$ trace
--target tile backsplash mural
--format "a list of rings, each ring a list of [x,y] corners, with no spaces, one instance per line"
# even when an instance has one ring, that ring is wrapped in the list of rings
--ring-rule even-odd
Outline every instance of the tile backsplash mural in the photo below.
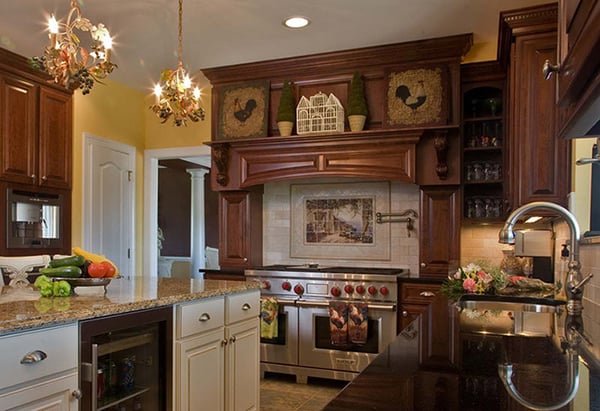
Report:
[[[291,186],[295,184],[321,184],[346,183],[360,196],[360,181],[340,179],[323,179],[318,181],[311,179],[279,182],[265,185],[263,199],[263,259],[264,265],[275,264],[293,264],[316,263],[324,265],[344,265],[370,267],[408,267],[414,276],[418,271],[419,245],[418,220],[414,224],[414,230],[408,231],[405,223],[384,223],[389,225],[390,258],[363,260],[319,257],[317,261],[307,258],[292,258],[290,252],[291,247],[292,221]],[[417,185],[392,182],[390,186],[389,209],[390,213],[397,213],[408,209],[419,210],[419,189]],[[368,192],[370,181],[364,181],[365,191]]]

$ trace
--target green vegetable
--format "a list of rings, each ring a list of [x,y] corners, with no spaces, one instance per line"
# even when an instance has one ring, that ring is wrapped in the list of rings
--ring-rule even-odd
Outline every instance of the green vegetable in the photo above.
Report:
[[[71,291],[71,286],[68,282],[64,280],[60,280],[53,283],[53,295],[59,297],[66,297],[70,295]]]
[[[50,267],[39,270],[43,274],[50,277],[59,277],[76,278],[81,277],[82,271],[80,267],[74,266],[63,266],[59,267],[54,268]]]
[[[34,287],[38,289],[41,289],[42,285],[46,285],[51,283],[51,279],[45,275],[41,274],[43,275],[38,276],[35,281],[34,283]]]
[[[39,289],[41,296],[45,297],[49,297],[53,296],[54,290],[53,284],[51,281],[50,283],[44,284],[39,288]]]
[[[57,258],[50,261],[48,265],[52,268],[67,266],[76,266],[81,267],[85,262],[84,257],[77,255],[72,255],[72,256],[61,258]]]

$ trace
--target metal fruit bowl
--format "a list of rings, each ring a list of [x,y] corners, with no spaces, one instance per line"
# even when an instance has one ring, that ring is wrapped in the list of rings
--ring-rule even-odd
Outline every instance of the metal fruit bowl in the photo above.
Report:
[[[83,286],[83,287],[96,286],[104,286],[104,293],[106,293],[106,288],[110,282],[114,279],[122,278],[119,276],[114,277],[103,277],[99,278],[85,277],[71,278],[73,277],[51,277],[51,281],[58,281],[63,280],[69,283],[72,288]]]

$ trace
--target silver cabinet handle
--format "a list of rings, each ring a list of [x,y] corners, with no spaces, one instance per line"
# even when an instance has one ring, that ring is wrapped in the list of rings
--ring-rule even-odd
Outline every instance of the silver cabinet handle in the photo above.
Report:
[[[209,314],[207,313],[203,313],[198,319],[198,321],[203,322],[209,321],[211,318]]]
[[[75,389],[71,394],[72,397],[78,400],[80,400],[82,397],[82,393],[80,389]]]
[[[402,316],[404,317],[408,317],[409,315],[408,311],[404,310],[402,312]]]
[[[32,180],[35,180],[36,179],[36,175],[34,174],[32,174],[31,177]]]
[[[47,179],[47,177],[46,176],[42,176],[42,178],[40,178],[44,181],[48,180]]]
[[[221,346],[226,346],[228,343],[227,339],[223,339],[221,342]]]
[[[424,262],[422,262],[421,264],[420,262],[420,267],[424,268],[428,265]]]
[[[542,71],[545,79],[547,80],[550,79],[553,73],[559,73],[560,71],[560,64],[551,64],[549,60],[545,60]]]
[[[434,297],[435,295],[435,293],[428,291],[421,291],[419,295],[423,297]]]
[[[242,307],[243,312],[244,311],[247,311],[251,309],[251,307],[248,303],[244,303]]]
[[[40,362],[46,358],[47,358],[47,354],[44,352],[40,350],[35,350],[24,355],[20,362],[22,364],[31,364]]]

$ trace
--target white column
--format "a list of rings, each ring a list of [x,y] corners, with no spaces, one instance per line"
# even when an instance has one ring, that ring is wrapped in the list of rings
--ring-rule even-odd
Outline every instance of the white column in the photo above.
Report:
[[[198,169],[190,169],[186,170],[191,176],[191,278],[203,278],[203,275],[198,271],[205,267],[205,239],[204,198],[204,177],[210,170],[200,168]]]

